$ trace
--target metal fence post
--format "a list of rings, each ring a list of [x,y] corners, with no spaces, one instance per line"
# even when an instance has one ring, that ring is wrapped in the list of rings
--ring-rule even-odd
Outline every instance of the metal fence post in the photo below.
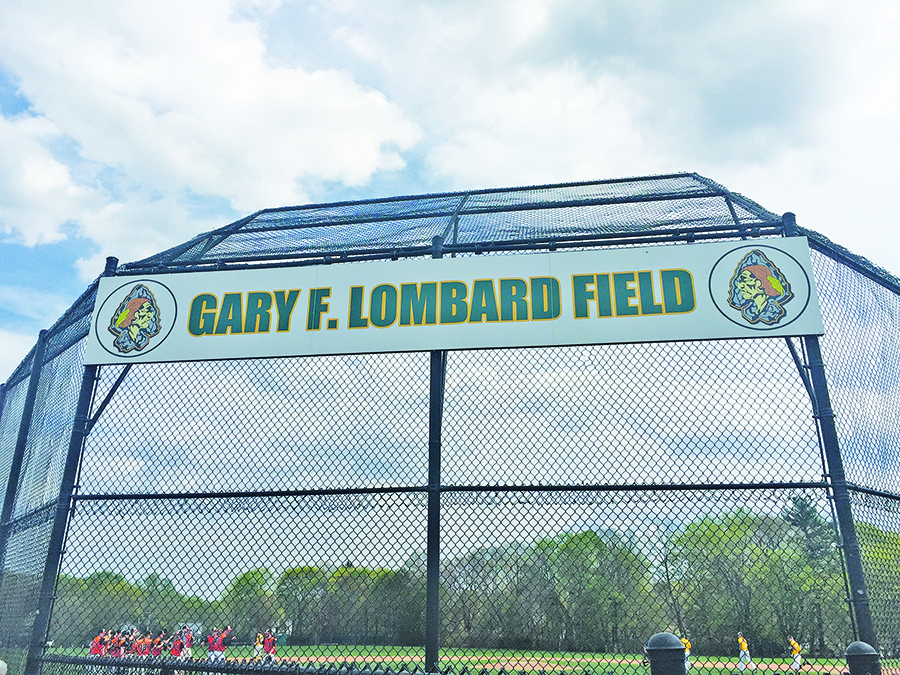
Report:
[[[429,429],[428,497],[427,518],[426,569],[425,672],[438,672],[440,641],[440,497],[441,479],[440,475],[442,418],[447,351],[433,350],[430,354]],[[433,257],[438,258],[442,257],[442,238],[433,237]]]
[[[10,466],[10,471],[7,483],[0,521],[0,582],[2,582],[3,572],[15,499],[21,476],[21,472],[39,384],[48,332],[43,329],[39,334],[32,360],[30,377],[23,408],[17,439]]]
[[[98,366],[86,366],[83,374],[67,456],[63,474],[60,492],[57,503],[43,575],[38,607],[32,630],[32,634],[25,671],[27,675],[36,675],[40,672],[39,661],[42,655],[50,623],[50,617],[58,573],[81,454],[85,439],[89,411],[99,371]]]
[[[850,589],[850,601],[856,621],[860,639],[877,649],[877,641],[870,609],[858,540],[856,534],[849,494],[836,429],[834,413],[831,406],[824,366],[817,336],[805,336],[804,343],[807,351],[811,381],[815,398],[815,415],[819,422],[834,501]]]
[[[429,445],[427,550],[426,565],[426,593],[425,672],[438,672],[438,665],[440,642],[440,495],[441,432],[446,364],[446,351],[432,351],[430,362]]]
[[[83,448],[88,433],[90,409],[99,375],[99,366],[92,365],[84,367],[62,479],[54,517],[43,575],[37,610],[34,620],[25,671],[26,675],[38,675],[40,671],[40,660],[46,643],[58,574],[72,505],[72,500]],[[114,273],[118,260],[108,256],[103,276],[110,276]]]

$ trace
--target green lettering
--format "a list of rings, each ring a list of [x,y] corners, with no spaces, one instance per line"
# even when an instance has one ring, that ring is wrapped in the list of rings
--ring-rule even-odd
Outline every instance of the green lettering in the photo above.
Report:
[[[500,289],[500,311],[501,321],[529,321],[527,297],[527,282],[522,279],[512,278],[510,279],[500,279],[499,283]]]
[[[437,282],[426,282],[419,287],[415,284],[402,284],[400,290],[400,318],[399,325],[403,326],[416,325],[433,325],[437,323],[436,317],[437,307]]]
[[[348,322],[349,328],[368,328],[368,319],[363,316],[363,310],[364,286],[354,286],[350,288],[350,301],[349,318]]]
[[[610,288],[610,275],[607,273],[597,275],[598,311],[598,318],[610,317],[613,315],[611,291]]]
[[[298,298],[301,289],[293,289],[289,291],[277,290],[274,293],[276,305],[276,310],[278,315],[277,332],[286,332],[290,330],[291,316]]]
[[[643,315],[663,314],[663,305],[655,303],[652,272],[646,271],[642,271],[638,273],[638,285],[640,304],[640,313]]]
[[[205,293],[197,296],[193,299],[190,308],[188,327],[189,333],[194,336],[210,335],[213,334],[218,302],[217,297],[211,294]]]
[[[499,315],[493,280],[474,280],[473,285],[469,321],[470,323],[495,322],[499,321]]]
[[[596,300],[594,290],[590,287],[595,284],[595,275],[572,275],[573,293],[574,317],[577,319],[589,318],[589,302]]]
[[[387,284],[382,284],[372,289],[370,300],[370,322],[377,327],[382,328],[388,327],[395,322],[397,315],[397,307],[398,295],[397,290],[394,286]]]
[[[325,299],[331,296],[331,288],[316,288],[310,290],[307,323],[307,330],[319,330],[321,326],[321,316],[328,312],[329,306]]]
[[[531,279],[532,320],[538,320],[557,319],[561,312],[561,298],[559,281],[552,277],[535,277]]]
[[[615,302],[616,316],[635,316],[639,315],[639,308],[630,304],[630,300],[636,297],[636,289],[627,284],[633,284],[635,280],[635,276],[633,272],[621,272],[613,274],[613,283],[615,295]]]
[[[468,304],[466,300],[468,292],[466,284],[458,281],[445,281],[440,283],[440,324],[449,324],[462,323],[466,321],[468,317]]]
[[[243,331],[242,293],[227,293],[223,295],[221,310],[218,317],[215,330],[215,335],[236,334],[241,334]]]
[[[271,294],[267,292],[249,292],[247,299],[247,307],[244,326],[244,333],[267,333],[270,329],[272,298]]]
[[[689,271],[681,269],[677,270],[664,270],[660,272],[665,313],[687,313],[693,311],[695,307],[695,294],[692,277]]]

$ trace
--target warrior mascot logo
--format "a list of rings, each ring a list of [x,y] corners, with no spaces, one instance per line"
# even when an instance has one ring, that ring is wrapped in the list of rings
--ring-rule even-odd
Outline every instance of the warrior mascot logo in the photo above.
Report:
[[[730,288],[728,304],[735,309],[740,311],[744,319],[751,324],[761,323],[771,325],[779,323],[786,313],[783,306],[794,297],[789,283],[782,273],[761,251],[753,249],[738,264],[730,281]]]
[[[127,353],[135,350],[139,351],[145,348],[149,343],[151,338],[157,335],[160,330],[160,311],[153,293],[144,284],[137,284],[119,305],[111,319],[108,329],[110,333],[116,336],[113,344],[120,353]]]

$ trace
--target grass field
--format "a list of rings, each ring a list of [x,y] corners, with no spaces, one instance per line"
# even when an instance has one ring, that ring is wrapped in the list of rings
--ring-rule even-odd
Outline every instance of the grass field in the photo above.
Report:
[[[614,654],[471,649],[447,649],[440,653],[440,669],[459,672],[464,668],[473,674],[483,670],[494,672],[504,670],[519,673],[531,673],[564,671],[594,675],[632,675],[649,673],[649,667],[641,664],[641,656],[634,654]],[[278,660],[323,665],[353,664],[358,668],[390,668],[395,671],[423,669],[424,661],[424,647],[336,645],[315,646],[278,647]],[[692,671],[708,675],[731,675],[737,672],[737,658],[697,655],[692,657]],[[848,670],[844,659],[813,659],[804,662],[803,672],[840,673]],[[754,659],[757,671],[789,671],[790,659]],[[228,648],[226,659],[244,660],[253,658],[252,645],[236,645]],[[50,649],[49,653],[85,657],[87,649]],[[195,647],[193,656],[204,658],[206,651]],[[753,671],[748,670],[746,675],[752,675]]]

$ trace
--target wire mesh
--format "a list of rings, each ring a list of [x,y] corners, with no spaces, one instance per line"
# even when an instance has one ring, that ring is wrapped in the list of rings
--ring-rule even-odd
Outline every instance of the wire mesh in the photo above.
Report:
[[[690,640],[694,666],[735,669],[736,633],[744,632],[758,657],[782,658],[790,634],[805,643],[808,656],[835,655],[849,637],[840,565],[823,490],[621,491],[461,493],[452,496],[444,510],[446,551],[442,563],[443,665],[497,666],[524,671],[575,669],[604,670],[614,663],[641,672],[642,645],[652,634],[666,630]]]
[[[83,372],[83,355],[84,345],[83,340],[42,366],[35,407],[22,464],[21,476],[16,496],[14,515],[17,518],[56,500],[59,494],[63,468],[67,456],[78,394]]]
[[[0,643],[5,648],[27,648],[31,638],[32,626],[43,574],[52,524],[53,508],[44,508],[12,524],[10,528],[0,588]]]
[[[6,387],[2,411],[0,418],[0,489],[6,491],[15,449],[19,433],[29,380],[25,379],[14,385]]]
[[[371,488],[380,486],[405,487],[425,483],[426,462],[428,387],[426,354],[396,354],[295,359],[135,365],[126,376],[91,435],[84,452],[81,473],[81,494],[239,492]],[[120,371],[103,369],[100,391],[106,391]]]
[[[424,547],[425,496],[393,493],[152,500],[79,500],[71,524],[67,554],[59,581],[51,631],[54,653],[77,654],[103,629],[130,634],[133,629],[156,636],[167,630],[166,639],[188,625],[197,637],[193,655],[207,657],[207,637],[216,628],[233,627],[231,655],[251,657],[257,634],[269,631],[278,636],[278,654],[297,656],[310,663],[326,663],[342,654],[359,658],[381,651],[373,645],[414,645],[420,642],[425,593],[420,573],[420,554]],[[333,643],[324,652],[317,646]]]
[[[896,421],[900,416],[900,332],[897,328],[900,317],[900,297],[878,284],[823,255],[813,252],[812,257],[826,332],[822,345],[828,374],[830,394],[835,410],[848,482],[900,496],[900,441]]]
[[[618,232],[651,231],[665,232],[674,228],[737,226],[743,228],[780,223],[779,218],[751,201],[734,194],[710,180],[692,173],[617,180],[493,190],[270,209],[204,235],[179,247],[128,265],[129,269],[163,268],[170,263],[250,261],[270,261],[305,254],[420,247],[419,255],[426,255],[433,236],[441,235],[453,243],[482,243],[533,238],[546,238]]]
[[[811,482],[822,480],[822,465],[808,397],[783,340],[614,345],[541,349],[453,352],[448,360],[444,423],[443,481],[447,484],[504,485],[591,485]],[[766,392],[777,392],[777,405],[766,405]]]
[[[900,613],[897,609],[900,605],[900,514],[900,499],[856,492],[852,494],[854,518],[861,549],[864,570],[868,586],[868,594],[882,652],[887,658],[883,664],[884,668],[900,673]]]

